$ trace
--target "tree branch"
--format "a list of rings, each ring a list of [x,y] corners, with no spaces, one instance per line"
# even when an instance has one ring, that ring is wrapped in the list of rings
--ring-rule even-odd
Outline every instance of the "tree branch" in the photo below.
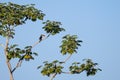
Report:
[[[73,74],[70,72],[63,72],[61,73],[68,74]]]
[[[40,43],[40,41],[35,42],[32,46],[32,49],[34,47]]]
[[[63,62],[65,63],[69,60],[72,55],[69,55]]]
[[[50,79],[50,80],[54,80],[52,79],[58,74],[56,73],[52,75]]]
[[[13,70],[11,72],[13,73],[17,68],[21,66],[22,62],[22,60],[20,59]]]

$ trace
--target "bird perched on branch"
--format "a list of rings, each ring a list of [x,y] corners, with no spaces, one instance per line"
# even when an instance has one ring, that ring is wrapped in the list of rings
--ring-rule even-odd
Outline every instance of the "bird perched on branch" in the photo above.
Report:
[[[42,33],[39,38],[39,42],[43,40],[45,37],[44,33],[43,35]]]

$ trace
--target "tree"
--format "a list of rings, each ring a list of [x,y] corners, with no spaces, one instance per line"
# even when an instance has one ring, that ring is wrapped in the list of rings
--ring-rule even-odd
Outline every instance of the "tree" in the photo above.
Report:
[[[6,40],[5,44],[1,43],[0,46],[3,48],[6,61],[7,66],[9,71],[10,79],[10,80],[14,80],[14,78],[13,74],[16,70],[19,66],[20,67],[23,61],[27,61],[34,60],[34,56],[33,55],[37,56],[39,55],[31,50],[38,44],[45,39],[46,39],[51,36],[53,36],[65,30],[64,28],[61,28],[61,22],[47,20],[47,21],[43,21],[43,20],[45,15],[42,11],[35,8],[34,5],[35,4],[27,5],[20,5],[9,2],[10,3],[0,3],[0,36],[1,36],[6,39]],[[84,59],[85,63],[81,64],[78,62],[73,62],[69,68],[69,72],[65,72],[61,70],[65,67],[63,67],[62,64],[65,64],[70,57],[75,53],[77,53],[77,50],[80,45],[81,47],[81,44],[82,40],[78,40],[78,39],[77,35],[72,35],[68,34],[68,35],[63,36],[63,38],[61,46],[60,45],[61,50],[61,54],[65,55],[67,54],[69,55],[66,59],[65,61],[61,61],[55,60],[52,62],[50,62],[46,61],[42,63],[45,65],[41,66],[38,66],[38,69],[42,67],[41,74],[45,75],[46,76],[50,77],[50,80],[52,80],[54,79],[56,75],[63,73],[72,74],[79,74],[84,71],[86,72],[87,76],[93,75],[97,74],[95,73],[100,70],[100,71],[102,70],[98,68],[95,66],[99,64],[92,62],[92,60],[90,59]],[[39,40],[32,45],[30,46],[25,46],[23,49],[18,47],[20,45],[16,44],[10,44],[10,40],[13,39],[14,39],[15,31],[16,28],[21,25],[25,24],[27,20],[34,22],[38,20],[42,20],[44,25],[42,28],[47,34],[47,35],[40,34],[42,35],[37,39]],[[18,59],[18,61],[15,66],[14,68],[12,64],[11,66],[11,63],[13,59]]]

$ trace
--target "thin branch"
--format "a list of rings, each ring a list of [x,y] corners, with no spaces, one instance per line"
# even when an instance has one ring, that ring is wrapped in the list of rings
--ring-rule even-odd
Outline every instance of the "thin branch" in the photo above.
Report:
[[[73,74],[70,72],[63,72],[61,73],[68,74]]]
[[[34,47],[40,43],[40,41],[35,42],[32,46],[32,49]]]
[[[46,38],[47,38],[52,34],[48,34]]]
[[[56,73],[52,75],[50,79],[50,80],[54,80],[52,79],[58,74]]]
[[[72,55],[70,55],[64,60],[64,64],[65,63],[69,60]]]
[[[12,73],[19,67],[21,66],[22,62],[22,60],[19,60],[16,66],[12,71]]]

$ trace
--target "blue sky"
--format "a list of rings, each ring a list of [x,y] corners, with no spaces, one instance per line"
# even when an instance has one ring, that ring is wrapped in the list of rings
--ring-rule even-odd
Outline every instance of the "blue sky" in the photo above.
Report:
[[[62,22],[62,27],[66,29],[66,31],[54,36],[52,36],[39,44],[33,50],[39,53],[39,56],[35,58],[35,60],[28,62],[23,62],[22,66],[16,70],[15,75],[15,80],[49,80],[49,78],[41,75],[39,70],[36,69],[37,66],[42,64],[42,62],[47,60],[50,61],[58,59],[59,60],[63,60],[68,56],[62,56],[59,51],[59,46],[61,42],[61,37],[67,34],[78,35],[79,39],[83,40],[82,46],[78,49],[78,53],[73,55],[66,65],[64,66],[68,66],[74,61],[82,61],[82,59],[86,58],[90,58],[94,61],[100,64],[99,65],[99,66],[102,70],[102,72],[98,72],[96,76],[86,77],[85,73],[81,73],[80,75],[72,75],[64,74],[56,76],[57,77],[53,80],[116,80],[120,79],[119,73],[120,69],[120,63],[119,65],[120,57],[119,59],[120,53],[120,4],[120,0],[68,0],[38,0],[28,0],[30,1],[24,0],[1,0],[0,2],[13,2],[19,4],[29,4],[33,3],[37,5],[35,7],[41,10],[46,14],[45,19],[54,20]],[[36,41],[37,41],[40,34],[44,34],[45,33],[42,29],[41,21],[38,21],[34,23],[29,21],[24,25],[17,28],[16,27],[16,32],[15,39],[10,42],[13,43],[21,44],[18,46],[23,47],[27,45],[31,45]],[[3,51],[0,46],[0,53],[1,51],[0,58],[0,80],[9,80],[9,76],[5,62]],[[4,38],[3,40],[1,36],[0,38],[0,43],[4,42]],[[13,61],[13,65],[14,63],[16,61]]]

